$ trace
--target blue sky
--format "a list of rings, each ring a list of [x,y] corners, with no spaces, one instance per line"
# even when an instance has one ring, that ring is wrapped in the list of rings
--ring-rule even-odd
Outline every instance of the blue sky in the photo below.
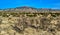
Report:
[[[0,8],[13,8],[17,7],[26,6],[38,8],[51,8],[56,9],[60,9],[60,0],[0,0]]]

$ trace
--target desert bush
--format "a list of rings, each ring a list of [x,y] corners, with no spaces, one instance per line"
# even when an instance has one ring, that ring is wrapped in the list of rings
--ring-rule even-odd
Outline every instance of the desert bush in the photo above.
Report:
[[[9,14],[14,16],[12,17],[19,17],[18,13],[11,13]]]
[[[4,17],[8,17],[10,16],[6,14],[8,13],[3,13],[2,16]]]
[[[0,12],[0,16],[2,16],[2,12]]]

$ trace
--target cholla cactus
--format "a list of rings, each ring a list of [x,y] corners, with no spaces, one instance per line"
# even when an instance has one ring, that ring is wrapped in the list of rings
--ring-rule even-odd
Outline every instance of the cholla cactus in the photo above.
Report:
[[[25,21],[27,20],[23,17],[21,15],[18,20],[18,23],[16,23],[14,29],[15,27],[15,30],[18,30],[20,33],[20,31],[24,31],[24,30],[26,26]],[[17,29],[16,29],[16,28],[17,28]]]
[[[44,29],[42,30],[47,30],[47,28],[48,28],[50,24],[50,20],[46,18],[45,19],[44,17],[40,19],[41,25],[40,23],[40,28]]]
[[[58,31],[60,31],[60,21],[58,19],[56,26]]]
[[[2,24],[2,19],[0,17],[0,24]]]

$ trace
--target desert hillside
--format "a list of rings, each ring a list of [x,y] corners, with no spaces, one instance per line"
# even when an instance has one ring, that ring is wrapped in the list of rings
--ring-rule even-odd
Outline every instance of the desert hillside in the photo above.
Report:
[[[3,12],[0,17],[0,35],[60,35],[60,14],[58,13],[13,13],[13,14],[10,12],[5,13],[7,12],[3,13],[5,12]]]
[[[21,8],[18,7],[14,9],[12,9],[0,10],[0,35],[60,35],[60,12],[59,14],[60,10],[56,10],[46,9],[39,9],[41,10],[34,8],[29,7],[31,8],[28,7],[19,7]],[[58,13],[57,14],[57,12],[58,12]]]

